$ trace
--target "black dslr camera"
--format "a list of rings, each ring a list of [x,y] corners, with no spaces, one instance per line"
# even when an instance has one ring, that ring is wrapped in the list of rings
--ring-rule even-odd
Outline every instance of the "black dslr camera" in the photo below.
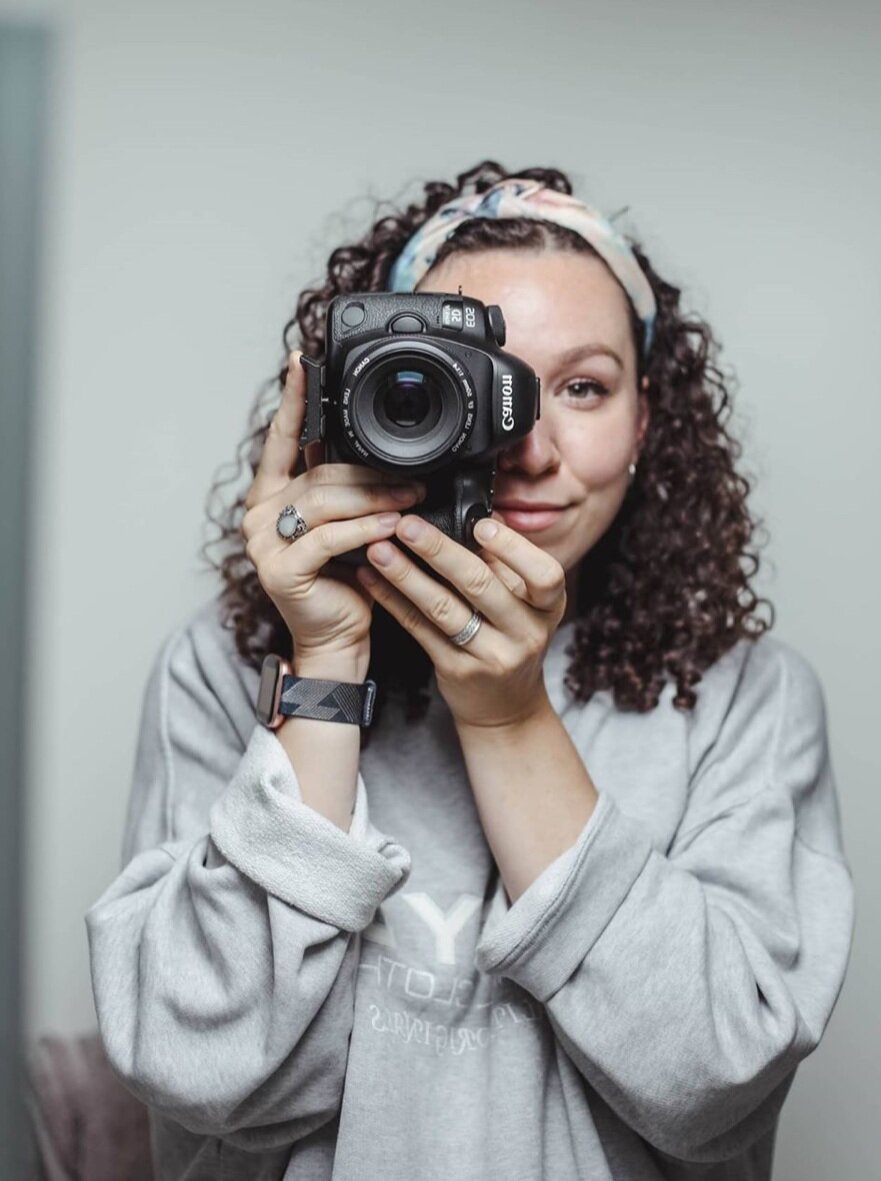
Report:
[[[497,453],[528,435],[540,413],[540,382],[533,370],[517,357],[503,351],[506,329],[501,309],[459,294],[433,293],[357,293],[335,296],[328,308],[324,359],[299,358],[307,376],[307,405],[300,445],[325,439],[325,462],[359,463],[399,475],[402,482],[420,478],[427,486],[427,496],[412,509],[468,549],[479,549],[472,530],[478,519],[490,515]],[[339,559],[354,565],[366,561],[364,546]]]

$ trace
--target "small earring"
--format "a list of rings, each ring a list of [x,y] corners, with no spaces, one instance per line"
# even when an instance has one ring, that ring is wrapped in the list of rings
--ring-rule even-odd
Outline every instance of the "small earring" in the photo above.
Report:
[[[634,479],[636,471],[636,463],[631,462],[628,469],[630,476],[631,481]]]

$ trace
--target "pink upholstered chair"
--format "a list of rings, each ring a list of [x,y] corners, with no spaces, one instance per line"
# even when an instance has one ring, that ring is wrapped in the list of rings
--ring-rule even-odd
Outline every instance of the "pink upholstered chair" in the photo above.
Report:
[[[43,1035],[27,1048],[25,1091],[36,1169],[32,1181],[154,1181],[147,1109],[125,1086],[110,1067],[98,1031],[77,1037]]]

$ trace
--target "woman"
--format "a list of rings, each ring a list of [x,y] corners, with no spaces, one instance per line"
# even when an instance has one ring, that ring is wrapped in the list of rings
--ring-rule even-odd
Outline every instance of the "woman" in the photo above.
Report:
[[[553,168],[508,172],[486,161],[451,184],[426,184],[424,201],[378,221],[362,242],[333,251],[324,285],[301,294],[294,322],[305,354],[322,354],[325,307],[335,293],[384,289],[459,292],[504,309],[508,349],[540,375],[542,411],[531,433],[498,457],[493,520],[473,553],[430,525],[411,535],[423,490],[359,465],[324,464],[321,443],[297,453],[304,412],[304,375],[290,343],[279,407],[250,435],[251,486],[224,517],[223,592],[166,640],[147,687],[120,874],[86,914],[97,1016],[112,1067],[149,1107],[158,1178],[312,1178],[624,1179],[769,1177],[777,1118],[799,1062],[817,1047],[841,989],[850,950],[854,903],[828,749],[823,691],[809,662],[756,619],[747,481],[734,470],[739,449],[722,424],[728,398],[709,326],[680,310],[680,293],[604,218],[572,197],[569,178]],[[380,688],[373,727],[295,714],[275,729],[254,722],[259,670],[267,652],[290,658],[300,678]],[[370,563],[354,578],[324,569],[331,557],[366,543]]]

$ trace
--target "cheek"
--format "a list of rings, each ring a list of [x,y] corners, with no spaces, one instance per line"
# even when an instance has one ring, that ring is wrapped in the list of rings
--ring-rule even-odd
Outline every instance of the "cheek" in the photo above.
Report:
[[[631,421],[628,415],[606,413],[602,414],[587,410],[565,412],[565,421],[561,421],[557,437],[561,442],[561,449],[572,473],[587,486],[598,487],[618,480],[629,465],[633,446]]]

